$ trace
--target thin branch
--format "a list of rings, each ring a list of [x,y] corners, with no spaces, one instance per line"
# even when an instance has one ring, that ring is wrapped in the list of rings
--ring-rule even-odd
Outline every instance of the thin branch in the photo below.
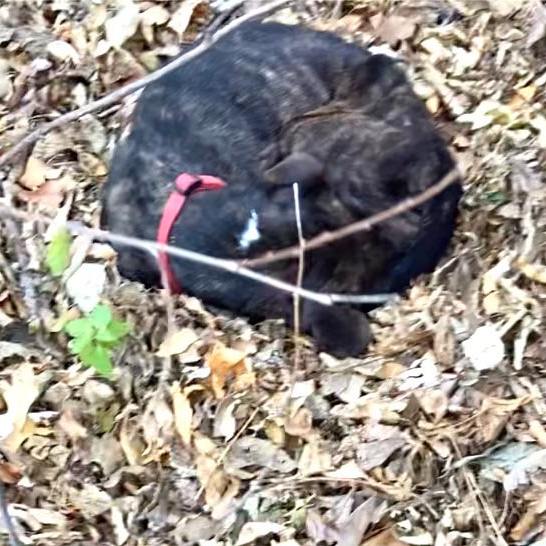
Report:
[[[460,175],[458,170],[454,168],[439,181],[418,195],[404,199],[395,205],[369,217],[336,230],[322,233],[306,242],[306,251],[318,248],[363,231],[368,231],[376,225],[408,211],[424,203],[439,194],[458,179]],[[240,261],[241,265],[252,267],[260,266],[292,258],[297,258],[299,254],[299,244],[281,250],[269,252],[258,258]],[[336,300],[340,302],[344,300]]]
[[[298,237],[299,247],[298,266],[296,286],[301,289],[303,281],[304,270],[305,242],[302,225],[298,183],[294,183],[293,188],[295,208],[295,215]],[[301,353],[300,328],[301,313],[300,304],[300,298],[298,294],[293,294],[294,314],[294,364],[292,374],[292,384],[288,401],[290,400],[297,378],[300,362]]]
[[[0,157],[0,167],[9,163],[48,132],[76,120],[89,113],[103,109],[119,101],[125,97],[137,91],[168,73],[188,63],[208,49],[216,42],[230,32],[247,21],[267,15],[288,3],[291,0],[277,0],[250,12],[234,20],[213,34],[194,48],[180,56],[168,64],[154,72],[142,78],[128,84],[108,94],[101,98],[73,111],[67,113],[48,123],[43,124],[27,135],[9,150]]]
[[[98,241],[104,241],[114,244],[127,246],[154,253],[163,252],[182,259],[209,266],[235,274],[292,294],[297,294],[301,297],[325,305],[332,305],[342,300],[350,302],[352,297],[360,303],[369,301],[365,295],[346,295],[320,293],[298,287],[275,278],[253,271],[242,266],[236,261],[227,259],[217,258],[190,250],[133,237],[112,233],[104,230],[87,227],[77,221],[68,221],[65,226],[73,235],[83,235]],[[45,224],[51,224],[51,220],[43,215],[31,215],[3,204],[0,199],[0,217],[14,218],[25,222],[39,220]],[[394,294],[389,294],[382,300],[384,302],[393,298]],[[371,300],[376,303],[378,295],[371,295]]]

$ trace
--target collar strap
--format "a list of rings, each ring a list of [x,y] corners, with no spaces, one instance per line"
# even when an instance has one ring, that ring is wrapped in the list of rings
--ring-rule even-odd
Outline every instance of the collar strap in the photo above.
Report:
[[[220,189],[226,186],[225,182],[219,178],[207,175],[195,175],[186,173],[182,173],[175,180],[174,187],[167,200],[163,210],[157,233],[157,242],[163,244],[168,244],[172,229],[181,212],[186,200],[192,193],[197,192]],[[179,284],[170,267],[169,255],[163,252],[159,252],[158,257],[160,269],[165,275],[169,288],[172,293],[180,293],[181,291]]]

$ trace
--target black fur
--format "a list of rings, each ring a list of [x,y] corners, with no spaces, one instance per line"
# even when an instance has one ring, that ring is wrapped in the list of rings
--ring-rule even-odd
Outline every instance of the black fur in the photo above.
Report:
[[[130,133],[117,147],[104,193],[102,224],[114,232],[154,240],[160,216],[176,175],[183,172],[217,175],[229,184],[224,190],[195,194],[189,199],[173,231],[174,245],[219,257],[237,259],[248,258],[298,243],[291,182],[301,182],[301,203],[304,235],[306,239],[371,215],[435,183],[454,166],[446,146],[434,128],[425,109],[395,61],[347,43],[332,34],[273,23],[248,23],[238,28],[194,60],[148,86],[139,99]],[[414,276],[432,270],[445,251],[453,231],[461,188],[458,183],[422,206],[377,227],[373,231],[352,236],[306,254],[304,287],[318,291],[359,293],[403,290]],[[184,290],[208,303],[257,319],[280,317],[292,322],[292,296],[247,279],[190,262],[172,260],[172,267]],[[362,308],[328,307],[304,302],[303,329],[314,336],[319,347],[339,356],[359,354],[369,342],[369,328]],[[119,248],[119,269],[123,275],[151,286],[159,283],[158,267],[150,256],[132,249]],[[260,238],[246,250],[237,243],[253,210],[257,212]],[[295,283],[298,263],[292,260],[266,266],[264,272]]]

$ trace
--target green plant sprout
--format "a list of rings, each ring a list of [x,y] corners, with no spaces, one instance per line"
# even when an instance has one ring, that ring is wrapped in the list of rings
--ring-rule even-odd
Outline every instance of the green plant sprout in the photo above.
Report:
[[[114,318],[109,306],[99,304],[85,317],[72,320],[66,323],[64,327],[65,332],[72,338],[69,344],[70,351],[77,356],[83,364],[93,368],[99,373],[107,377],[111,375],[113,368],[111,354],[120,345],[123,339],[130,331],[130,325],[123,321]]]

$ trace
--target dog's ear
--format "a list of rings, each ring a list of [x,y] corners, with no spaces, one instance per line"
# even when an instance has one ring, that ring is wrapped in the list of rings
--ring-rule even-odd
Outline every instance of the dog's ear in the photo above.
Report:
[[[323,176],[324,166],[317,158],[305,152],[293,152],[272,167],[265,171],[265,181],[272,186],[288,186],[294,183],[298,183],[303,188],[311,187],[323,182]]]

